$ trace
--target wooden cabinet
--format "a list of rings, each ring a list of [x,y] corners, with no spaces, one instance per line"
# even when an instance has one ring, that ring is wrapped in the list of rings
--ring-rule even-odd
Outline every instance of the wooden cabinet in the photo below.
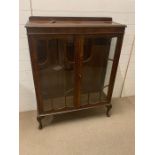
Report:
[[[112,94],[118,63],[120,55],[124,32],[126,26],[113,22],[111,18],[106,17],[102,18],[78,17],[36,17],[32,16],[27,23],[26,26],[29,44],[30,54],[37,101],[39,128],[42,128],[41,119],[47,115],[73,111],[96,107],[101,105],[105,105],[107,109],[106,115],[110,117],[109,112],[112,106],[110,102]]]

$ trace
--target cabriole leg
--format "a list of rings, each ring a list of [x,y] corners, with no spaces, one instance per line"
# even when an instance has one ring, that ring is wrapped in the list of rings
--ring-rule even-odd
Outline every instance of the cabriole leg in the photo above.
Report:
[[[110,117],[110,114],[109,113],[112,107],[112,105],[111,104],[107,104],[106,107],[107,108],[106,112],[106,116],[109,117]]]
[[[42,127],[42,123],[41,120],[45,117],[43,116],[37,116],[37,120],[39,124],[38,128],[41,129],[42,129],[43,125]]]

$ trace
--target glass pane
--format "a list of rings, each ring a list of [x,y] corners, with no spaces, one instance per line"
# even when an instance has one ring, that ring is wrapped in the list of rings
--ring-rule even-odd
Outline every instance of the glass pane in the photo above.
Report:
[[[73,90],[74,84],[74,72],[73,68],[74,64],[74,42],[73,38],[69,38],[65,39],[57,39],[41,40],[37,40],[36,43],[37,60],[39,69],[41,93],[43,102],[43,110],[45,111],[56,110],[61,109],[65,107],[73,107],[73,94],[74,88]]]
[[[117,42],[117,37],[115,37],[111,39],[111,42],[109,54],[109,59],[113,59],[114,57],[116,44]]]
[[[117,38],[107,38],[101,37],[89,38],[89,37],[84,39],[84,45],[83,62],[82,71],[81,90],[81,95],[80,99],[81,105],[93,104],[104,101],[106,99],[108,92],[109,83],[112,67],[115,50],[116,45],[117,41]]]

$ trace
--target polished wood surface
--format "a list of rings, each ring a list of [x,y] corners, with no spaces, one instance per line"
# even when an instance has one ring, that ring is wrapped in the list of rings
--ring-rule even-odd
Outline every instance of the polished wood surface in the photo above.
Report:
[[[82,18],[80,17],[48,17],[30,17],[28,23],[27,21],[26,27],[120,27],[125,26],[112,21],[112,18],[105,18],[89,17],[85,18],[87,17]]]
[[[41,119],[45,115],[78,110],[94,107],[101,105],[106,105],[107,109],[107,116],[109,116],[109,112],[112,107],[111,103],[110,103],[114,85],[123,39],[124,31],[126,26],[112,21],[112,18],[106,17],[56,17],[30,17],[26,25],[29,44],[31,61],[35,88],[37,101],[38,115],[37,119],[40,124],[40,128],[42,128]]]

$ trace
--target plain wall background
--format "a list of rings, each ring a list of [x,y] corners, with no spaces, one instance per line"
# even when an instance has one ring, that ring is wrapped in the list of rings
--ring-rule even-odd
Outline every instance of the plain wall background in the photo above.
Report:
[[[27,21],[29,16],[33,15],[44,16],[92,16],[96,17],[96,16],[100,17],[107,16],[112,17],[114,21],[122,23],[127,25],[120,59],[114,88],[113,97],[118,97],[131,96],[135,94],[135,70],[134,63],[135,65],[134,56],[135,53],[134,48],[134,36],[135,32],[134,29],[135,13],[134,4],[134,0],[90,0],[47,0],[43,1],[39,0],[20,0],[20,15],[19,20],[20,34],[19,38],[20,42],[19,52],[20,76],[19,86],[20,90],[19,99],[20,111],[36,110],[36,101],[32,73],[29,55],[29,51],[26,33],[26,29],[24,27]]]

